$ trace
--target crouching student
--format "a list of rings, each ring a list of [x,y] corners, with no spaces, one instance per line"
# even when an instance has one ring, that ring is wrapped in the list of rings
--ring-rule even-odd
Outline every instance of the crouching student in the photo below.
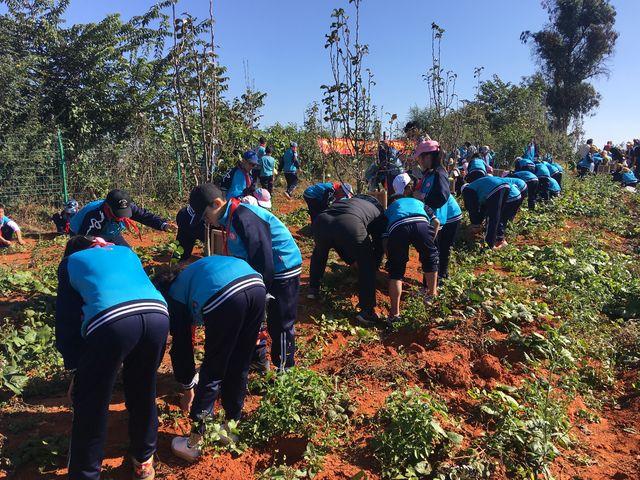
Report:
[[[71,199],[64,203],[62,211],[55,214],[50,218],[55,224],[57,233],[70,233],[70,221],[73,216],[77,213],[79,209],[77,200]]]
[[[638,179],[632,170],[622,164],[618,164],[615,171],[612,175],[613,180],[620,183],[624,187],[636,187],[638,183]]]
[[[63,358],[66,369],[76,370],[69,390],[73,406],[73,416],[68,468],[68,477],[75,480],[99,480],[104,453],[109,405],[116,378],[121,367],[126,407],[129,413],[130,452],[134,469],[133,479],[149,480],[154,478],[153,458],[157,444],[158,416],[156,402],[156,373],[164,352],[169,326],[167,303],[148,278],[137,256],[130,248],[107,243],[103,239],[87,236],[74,236],[68,242],[58,270],[58,284],[56,304],[56,346]]]
[[[0,204],[0,248],[6,248],[11,246],[14,240],[14,235],[17,242],[21,245],[25,245],[20,228],[17,223],[5,215],[5,208],[4,204]]]
[[[167,300],[169,308],[172,343],[170,354],[175,377],[184,389],[181,404],[183,411],[188,412],[193,424],[190,437],[175,437],[171,444],[172,451],[176,456],[191,462],[200,458],[206,418],[212,416],[216,399],[221,396],[227,422],[240,419],[246,394],[249,368],[254,351],[259,329],[264,316],[266,291],[262,277],[243,260],[233,257],[213,255],[199,259],[182,270],[174,270],[160,274],[154,281]],[[195,366],[192,325],[204,325],[205,333],[204,357],[197,375]],[[227,430],[221,435],[224,442],[231,442],[237,439]]]
[[[138,206],[132,201],[128,193],[122,190],[114,189],[108,193],[105,199],[91,202],[83,207],[70,221],[70,231],[74,235],[98,236],[117,245],[129,246],[122,235],[123,231],[128,230],[140,236],[140,231],[135,221],[159,231],[177,231],[177,226]]]
[[[465,207],[469,214],[473,232],[480,232],[483,222],[486,218],[486,229],[485,240],[491,249],[496,245],[497,241],[498,231],[504,206],[510,191],[510,185],[505,179],[492,176],[482,176],[471,182],[465,185],[462,191]]]
[[[527,195],[528,209],[533,211],[535,208],[539,182],[538,178],[535,174],[528,170],[517,170],[510,173],[509,176],[510,177],[519,179],[525,182],[527,191]]]
[[[555,162],[551,154],[546,154],[544,158],[544,162],[550,172],[552,180],[553,178],[557,182],[560,188],[562,188],[562,181],[564,170],[562,166],[559,163]]]
[[[424,294],[425,302],[431,299],[437,294],[437,285],[439,253],[434,240],[440,224],[433,211],[420,200],[412,197],[412,182],[408,174],[404,173],[395,178],[393,182],[394,192],[404,192],[393,196],[390,204],[385,213],[388,225],[385,235],[387,246],[387,267],[389,274],[388,288],[390,299],[390,311],[385,324],[390,327],[400,319],[400,303],[403,286],[403,281],[409,256],[409,246],[413,245],[418,253],[422,265]]]
[[[527,184],[525,181],[518,178],[508,177],[504,177],[503,180],[507,181],[510,186],[509,193],[505,202],[503,208],[498,229],[496,248],[501,248],[507,246],[507,243],[505,239],[508,225],[515,217],[521,206],[525,197],[529,195]]]
[[[551,173],[548,167],[542,162],[537,161],[534,165],[535,169],[534,172],[537,177],[539,181],[538,188],[538,197],[544,201],[548,201],[551,197],[551,189],[550,185],[552,181],[557,184],[551,177]]]
[[[328,182],[324,183],[317,183],[308,187],[303,193],[303,198],[307,205],[312,224],[318,215],[327,209],[335,201],[353,196],[353,190],[350,184],[338,182],[333,183]]]
[[[209,183],[195,187],[190,194],[190,204],[198,217],[202,217],[206,224],[222,228],[224,232],[224,247],[225,253],[245,260],[252,268],[262,275],[267,291],[274,298],[269,303],[267,310],[267,328],[272,341],[271,352],[271,361],[280,372],[294,366],[295,340],[295,332],[294,325],[296,320],[302,260],[300,251],[287,227],[274,215],[264,208],[241,203],[239,199],[226,200],[218,187]],[[260,355],[266,364],[266,349]]]
[[[379,321],[375,311],[376,302],[375,293],[375,278],[383,256],[382,235],[386,230],[386,220],[383,207],[375,198],[367,195],[357,195],[352,198],[336,202],[327,210],[318,216],[312,226],[315,245],[311,258],[309,289],[308,298],[318,298],[321,284],[325,270],[329,252],[333,248],[347,265],[357,265],[358,279],[359,312],[356,317],[357,322],[370,327]]]

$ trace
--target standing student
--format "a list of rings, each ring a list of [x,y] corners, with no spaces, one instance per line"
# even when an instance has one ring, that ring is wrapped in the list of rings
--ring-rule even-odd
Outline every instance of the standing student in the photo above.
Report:
[[[17,223],[5,215],[5,205],[0,203],[0,248],[4,248],[12,246],[14,234],[20,246],[25,244],[22,235],[20,228]]]
[[[473,231],[480,231],[483,222],[486,218],[486,229],[485,240],[491,249],[497,244],[498,231],[505,202],[511,189],[509,184],[505,179],[492,176],[485,176],[476,179],[472,182],[465,185],[462,190],[465,207],[469,213],[470,220]]]
[[[131,199],[128,193],[122,190],[116,189],[110,191],[104,200],[98,200],[85,205],[70,221],[70,231],[74,235],[98,236],[118,245],[129,246],[121,234],[125,229],[140,235],[140,231],[135,223],[136,221],[156,230],[177,232],[177,225],[161,218],[155,214],[137,206]]]
[[[221,181],[220,187],[225,195],[227,200],[234,198],[239,198],[249,194],[255,189],[255,179],[252,174],[253,171],[259,163],[257,155],[254,151],[249,150],[244,153],[240,162],[233,168],[227,172]]]
[[[315,298],[319,296],[321,282],[325,270],[329,252],[333,247],[341,259],[350,266],[356,264],[358,271],[358,280],[359,312],[356,317],[357,321],[365,325],[373,325],[379,320],[375,312],[376,301],[375,294],[375,277],[381,262],[383,253],[382,242],[382,235],[386,229],[386,220],[383,207],[375,198],[367,195],[357,195],[349,199],[344,199],[335,203],[316,218],[312,226],[314,241],[314,249],[311,257],[309,291],[308,298]]]
[[[529,170],[517,170],[510,173],[509,177],[517,178],[525,182],[527,190],[528,210],[535,210],[539,181],[537,176]]]
[[[212,184],[204,184],[194,188],[191,192],[189,202],[199,218],[202,217],[206,223],[223,229],[225,253],[243,259],[255,270],[262,275],[268,293],[274,298],[268,305],[267,328],[272,341],[271,354],[271,361],[281,371],[294,366],[295,342],[295,330],[302,259],[300,251],[287,227],[270,212],[264,208],[241,203],[239,199],[226,200],[218,187]]]
[[[240,420],[246,394],[249,368],[265,309],[266,290],[261,276],[244,261],[235,257],[213,255],[200,259],[181,270],[167,271],[154,281],[168,302],[172,340],[170,353],[175,379],[181,384],[184,391],[181,401],[182,410],[188,413],[193,424],[190,437],[175,437],[170,445],[173,453],[179,457],[192,462],[200,457],[206,419],[212,416],[216,399],[221,396],[226,421]],[[204,325],[205,331],[204,357],[197,375],[195,366],[192,329],[193,325]],[[227,442],[236,440],[225,425],[222,441]]]
[[[509,183],[510,187],[509,193],[503,207],[497,234],[497,241],[496,248],[501,248],[508,245],[505,239],[508,225],[515,217],[521,206],[525,198],[529,195],[527,183],[521,179],[513,177],[505,177],[502,179]]]
[[[70,390],[73,406],[73,421],[68,464],[69,478],[76,480],[98,480],[103,459],[110,399],[121,366],[126,408],[129,413],[129,428],[130,450],[134,470],[133,479],[148,480],[154,478],[153,458],[157,444],[158,415],[156,403],[156,374],[164,352],[169,326],[167,303],[151,283],[135,253],[128,247],[111,245],[99,238],[87,236],[74,236],[68,242],[58,270],[58,283],[56,305],[56,346],[63,358],[65,367],[75,372]]]
[[[259,157],[260,179],[260,183],[262,187],[267,189],[270,194],[274,193],[273,192],[273,180],[275,164],[275,158],[271,156],[272,151],[271,147],[266,147],[265,152],[262,156],[258,155]]]
[[[327,182],[325,183],[317,183],[308,187],[303,193],[303,198],[307,205],[312,224],[318,215],[324,211],[335,201],[353,196],[353,190],[350,184],[339,182]]]
[[[529,159],[530,160],[534,160],[539,157],[539,151],[538,146],[534,139],[532,139],[525,149],[523,158]]]
[[[451,193],[448,174],[442,164],[444,154],[438,142],[430,140],[419,143],[414,154],[422,171],[422,177],[413,196],[422,200],[436,215],[441,225],[441,229],[435,241],[439,251],[439,265],[438,274],[440,282],[448,277],[448,269],[451,249],[462,218],[462,212],[455,198]],[[481,168],[486,174],[486,166],[483,160],[477,158],[470,163],[470,168]]]
[[[290,148],[285,151],[282,161],[282,170],[284,173],[287,184],[285,194],[289,199],[298,184],[298,170],[300,167],[300,163],[297,150],[298,146],[296,142],[290,142]]]
[[[404,173],[397,176],[393,181],[393,192],[402,192],[393,196],[391,202],[385,213],[388,227],[385,234],[387,246],[387,267],[389,274],[388,288],[390,299],[390,310],[386,322],[388,326],[392,326],[400,319],[400,303],[403,287],[403,282],[409,255],[409,246],[413,245],[418,252],[423,271],[423,282],[425,301],[431,300],[437,293],[437,285],[439,253],[434,241],[440,224],[433,211],[422,201],[412,197],[412,180],[408,174]]]

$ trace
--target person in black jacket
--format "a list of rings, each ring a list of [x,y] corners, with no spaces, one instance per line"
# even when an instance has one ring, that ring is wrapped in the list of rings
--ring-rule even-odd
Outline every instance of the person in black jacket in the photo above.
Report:
[[[383,255],[382,235],[386,230],[387,222],[382,205],[373,197],[366,195],[357,195],[349,199],[342,199],[317,217],[312,226],[315,244],[311,259],[309,293],[308,298],[315,298],[319,295],[320,285],[326,266],[330,249],[335,249],[342,260],[349,265],[356,264],[358,268],[359,312],[356,318],[359,322],[368,325],[372,325],[379,320],[374,310],[376,302],[375,295],[375,277]]]
[[[128,193],[122,190],[114,189],[108,193],[105,199],[92,202],[84,206],[70,221],[70,234],[75,235],[96,236],[118,245],[129,246],[121,234],[126,229],[141,235],[135,221],[156,230],[176,232],[178,226],[163,219],[155,214],[137,206],[131,199]]]
[[[191,257],[196,240],[205,241],[205,223],[197,214],[189,204],[178,212],[176,219],[178,230],[176,239],[183,249],[183,252],[180,257],[180,261],[186,260]]]

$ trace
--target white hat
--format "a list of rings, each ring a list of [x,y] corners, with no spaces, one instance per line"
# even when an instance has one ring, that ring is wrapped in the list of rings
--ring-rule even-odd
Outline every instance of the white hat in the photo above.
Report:
[[[241,203],[247,204],[255,206],[258,206],[258,202],[256,198],[251,195],[247,195],[241,198]]]
[[[406,172],[401,174],[397,175],[394,179],[392,183],[393,189],[396,194],[403,194],[405,189],[412,181],[410,176]]]
[[[262,207],[266,209],[271,209],[272,207],[271,196],[270,192],[266,189],[262,188],[257,188],[253,194],[253,195],[257,200],[257,204]]]

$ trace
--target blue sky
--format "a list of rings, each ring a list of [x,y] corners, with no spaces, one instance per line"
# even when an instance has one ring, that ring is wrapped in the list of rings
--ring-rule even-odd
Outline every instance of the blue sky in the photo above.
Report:
[[[529,47],[518,41],[522,30],[537,30],[546,22],[546,14],[538,0],[362,0],[362,37],[371,49],[366,63],[373,70],[377,83],[373,94],[374,102],[387,112],[396,113],[403,119],[411,105],[425,105],[427,100],[426,86],[420,75],[428,68],[430,50],[430,24],[434,21],[446,30],[443,46],[443,65],[459,74],[458,89],[461,98],[472,98],[474,85],[473,68],[484,65],[483,79],[498,74],[503,80],[517,82],[523,76],[533,73],[536,69]],[[249,63],[249,76],[254,79],[256,88],[268,93],[262,124],[301,122],[305,106],[321,97],[320,85],[329,81],[330,72],[327,53],[324,48],[324,36],[327,32],[332,8],[346,5],[348,0],[216,0],[217,39],[221,61],[229,68],[231,95],[240,94],[245,86],[244,62]],[[610,139],[617,142],[640,136],[640,96],[637,91],[640,74],[640,63],[637,59],[639,41],[637,23],[640,16],[640,0],[612,0],[618,11],[617,29],[620,33],[615,55],[610,62],[611,78],[598,80],[594,83],[604,98],[594,117],[586,119],[585,132],[600,144]],[[72,0],[67,16],[68,23],[95,21],[112,12],[118,12],[125,18],[141,13],[155,2],[151,0],[112,0],[104,1]],[[208,11],[208,0],[179,0],[178,9],[204,18]]]

